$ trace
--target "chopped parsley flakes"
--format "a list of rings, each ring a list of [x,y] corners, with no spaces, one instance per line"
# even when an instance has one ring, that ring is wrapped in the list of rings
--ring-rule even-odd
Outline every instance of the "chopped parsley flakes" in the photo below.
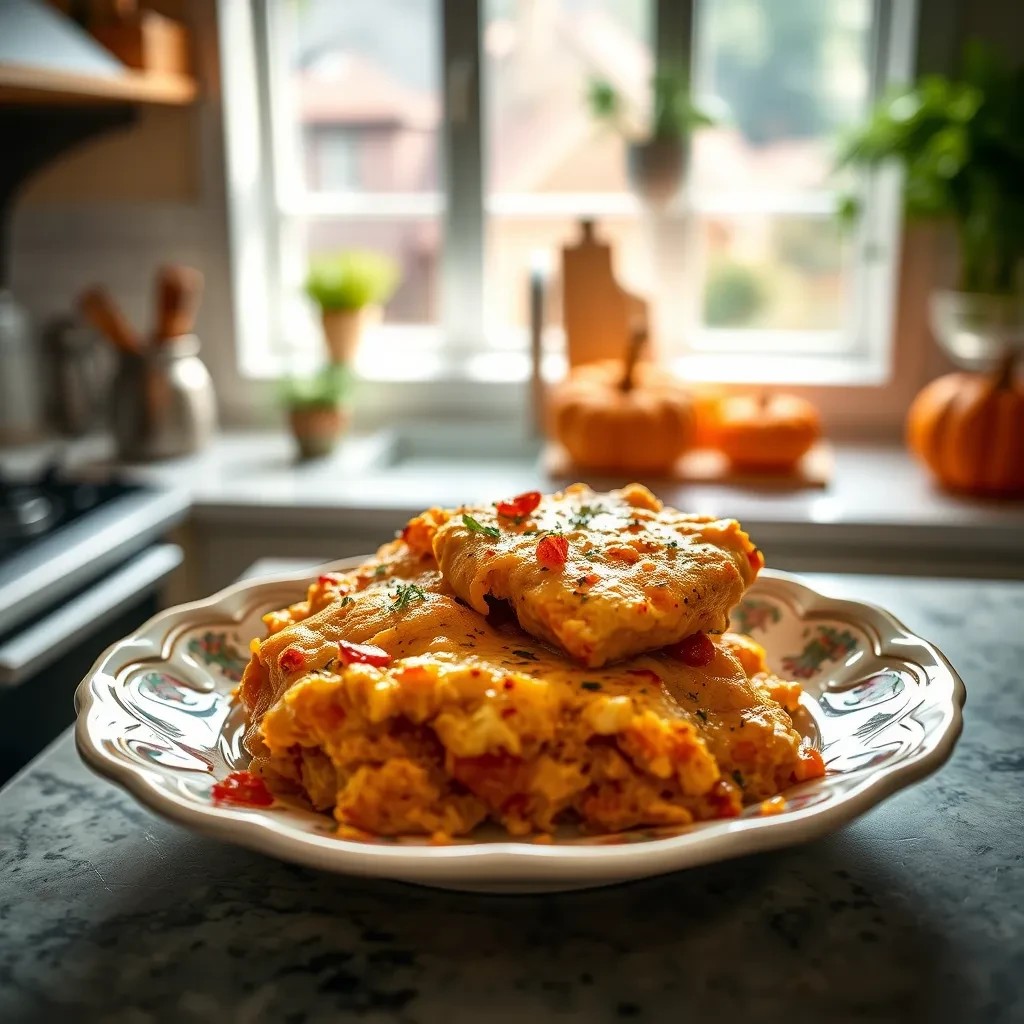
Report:
[[[528,650],[514,649],[510,652],[516,656],[529,661],[537,661],[539,660],[536,654]]]
[[[462,524],[472,532],[481,534],[492,539],[498,539],[500,535],[500,531],[495,527],[483,525],[471,515],[464,513],[461,518]]]
[[[426,595],[420,587],[414,584],[398,584],[396,591],[391,594],[390,611],[405,611],[412,603],[425,601]]]
[[[596,505],[581,505],[579,509],[571,515],[569,521],[571,526],[576,529],[582,529],[587,527],[591,519],[598,515],[604,514],[608,512],[607,508],[602,505],[598,504]]]

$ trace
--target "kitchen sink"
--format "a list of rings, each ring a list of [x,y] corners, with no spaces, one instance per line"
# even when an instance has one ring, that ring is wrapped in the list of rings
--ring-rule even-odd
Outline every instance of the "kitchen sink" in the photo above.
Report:
[[[441,468],[450,471],[454,463],[466,468],[503,466],[508,469],[527,471],[536,469],[542,448],[541,439],[527,437],[513,429],[488,428],[477,425],[431,423],[387,431],[378,458],[378,468],[393,470],[415,470]]]

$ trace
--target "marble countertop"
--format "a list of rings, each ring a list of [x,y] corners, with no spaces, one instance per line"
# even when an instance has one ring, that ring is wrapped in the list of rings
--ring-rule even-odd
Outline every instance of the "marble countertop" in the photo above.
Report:
[[[1023,583],[826,576],[809,578],[819,590],[880,603],[944,650],[969,689],[964,733],[949,765],[924,782],[895,796],[834,835],[808,845],[604,890],[548,896],[481,897],[319,874],[196,836],[152,816],[121,791],[84,769],[67,733],[0,792],[0,1019],[134,1022],[397,1021],[421,1024],[699,1020],[791,1021],[1019,1021],[1024,1019],[1024,871],[1020,824],[1024,819]]]

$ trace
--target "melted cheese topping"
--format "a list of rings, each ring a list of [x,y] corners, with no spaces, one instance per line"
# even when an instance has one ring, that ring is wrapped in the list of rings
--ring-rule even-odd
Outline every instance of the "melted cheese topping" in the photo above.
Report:
[[[659,648],[612,665],[595,656],[588,667],[508,619],[499,621],[468,599],[458,586],[458,557],[446,566],[447,534],[454,550],[472,550],[460,540],[461,514],[434,509],[412,520],[400,539],[382,547],[376,557],[354,571],[320,576],[302,601],[267,616],[268,638],[253,642],[253,655],[238,691],[250,721],[245,743],[254,755],[253,769],[333,814],[341,826],[378,834],[464,834],[488,817],[518,835],[576,820],[589,829],[612,831],[639,825],[677,824],[738,813],[742,803],[768,799],[792,782],[822,773],[820,756],[803,744],[784,708],[796,709],[800,688],[768,674],[763,650],[748,638],[730,634],[717,638],[711,664],[691,668]],[[731,523],[667,514],[650,522],[648,543],[667,534],[693,539],[640,576],[614,575],[600,591],[587,625],[595,637],[618,630],[615,609],[646,580],[686,573],[705,545],[735,555],[730,581],[743,577],[735,562],[747,559],[748,540]],[[636,487],[598,498],[603,510],[582,501],[592,492],[571,488],[571,500],[539,513],[544,523],[572,508],[579,519],[621,518],[622,505],[661,515],[650,493]],[[387,665],[343,664],[338,653],[341,642],[378,646],[391,657]],[[526,608],[547,594],[557,608],[563,590],[525,582]],[[721,535],[735,538],[719,547],[706,539]],[[473,543],[492,542],[485,534],[474,534]]]
[[[510,601],[523,629],[558,646],[585,665],[595,666],[677,641],[697,631],[720,633],[728,628],[728,615],[761,568],[759,553],[735,520],[685,515],[663,506],[646,488],[636,485],[600,496],[581,484],[544,499],[530,516],[516,520],[500,516],[494,508],[465,507],[437,528],[432,544],[441,572],[455,593],[481,614],[488,613],[488,598]],[[551,565],[539,560],[538,545],[551,533],[565,538],[568,546],[565,565]]]

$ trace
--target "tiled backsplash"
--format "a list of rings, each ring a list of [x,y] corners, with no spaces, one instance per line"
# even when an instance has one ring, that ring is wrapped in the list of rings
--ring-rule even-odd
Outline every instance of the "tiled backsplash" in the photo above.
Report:
[[[149,329],[154,314],[155,272],[163,262],[182,262],[203,271],[205,290],[196,329],[203,343],[203,357],[217,380],[223,419],[234,423],[248,418],[252,397],[251,388],[239,386],[232,342],[233,320],[230,296],[226,232],[223,215],[198,204],[175,203],[25,204],[15,212],[13,240],[13,287],[18,301],[27,309],[40,333],[48,321],[73,309],[77,297],[88,285],[101,284],[108,288],[136,328]]]

